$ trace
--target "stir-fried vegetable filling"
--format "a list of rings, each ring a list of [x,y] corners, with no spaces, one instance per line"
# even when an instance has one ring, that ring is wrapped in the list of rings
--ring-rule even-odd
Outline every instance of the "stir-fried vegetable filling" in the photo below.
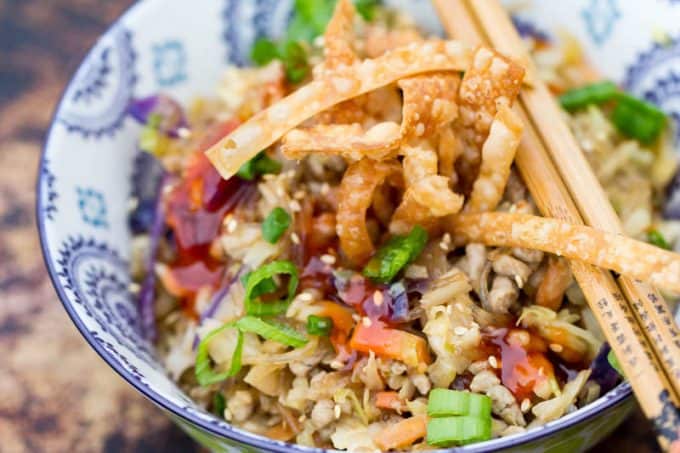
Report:
[[[423,38],[410,19],[371,0],[296,0],[290,24],[280,40],[257,39],[251,50],[252,68],[229,67],[214,99],[200,99],[185,108],[163,95],[134,101],[129,110],[141,127],[130,224],[134,233],[130,273],[141,288],[138,293],[145,335],[154,341],[170,375],[188,395],[218,417],[257,434],[313,447],[368,451],[458,446],[533,429],[592,402],[621,382],[616,362],[564,258],[533,249],[491,246],[522,232],[536,218],[535,205],[513,163],[525,125],[511,107],[523,83],[523,65],[488,48],[470,49],[458,42]],[[666,140],[667,119],[656,107],[623,92],[612,82],[594,82],[592,71],[570,40],[563,48],[540,37],[527,37],[540,71],[569,116],[569,124],[631,236],[670,250],[677,247],[680,223],[661,220],[658,210],[676,166]],[[228,180],[219,175],[223,157],[229,161]],[[577,245],[591,251],[587,230]],[[531,230],[536,235],[557,241],[557,235]],[[518,220],[507,228],[501,219]]]

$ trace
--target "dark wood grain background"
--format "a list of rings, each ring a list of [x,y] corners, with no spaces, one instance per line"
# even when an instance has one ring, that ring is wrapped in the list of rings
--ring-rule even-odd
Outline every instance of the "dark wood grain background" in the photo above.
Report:
[[[41,145],[55,105],[66,82],[82,57],[98,36],[133,1],[129,0],[0,0],[0,452],[198,452],[199,448],[150,403],[120,378],[98,357],[77,332],[57,299],[44,269],[34,223],[34,184]],[[638,412],[596,450],[623,452],[653,452],[656,447],[648,424]]]

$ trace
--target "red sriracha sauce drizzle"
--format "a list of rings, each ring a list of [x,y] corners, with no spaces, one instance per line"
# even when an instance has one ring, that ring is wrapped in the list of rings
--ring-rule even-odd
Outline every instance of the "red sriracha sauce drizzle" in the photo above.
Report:
[[[502,384],[514,394],[518,401],[522,401],[525,397],[531,399],[535,387],[549,379],[554,379],[554,371],[553,366],[544,353],[547,349],[544,341],[540,338],[523,329],[516,329],[500,328],[486,331],[483,334],[484,342],[487,350],[491,350],[491,356],[500,357],[499,364],[501,371],[500,375]],[[521,338],[528,339],[528,342],[517,341]]]
[[[177,247],[177,258],[171,267],[172,277],[187,296],[187,312],[193,316],[197,315],[193,309],[193,300],[197,291],[204,286],[217,286],[221,277],[223,268],[222,264],[210,256],[209,250],[211,242],[218,236],[221,224],[226,214],[233,210],[249,191],[251,185],[236,177],[224,181],[202,152],[215,142],[238,126],[238,121],[230,120],[216,126],[196,152],[188,158],[182,180],[166,195],[166,220],[174,235]]]

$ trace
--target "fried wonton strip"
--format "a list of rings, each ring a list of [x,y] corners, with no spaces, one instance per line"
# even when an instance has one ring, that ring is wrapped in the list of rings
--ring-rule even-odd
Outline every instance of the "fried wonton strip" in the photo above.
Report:
[[[355,63],[357,57],[352,45],[354,38],[354,23],[355,9],[351,0],[339,0],[336,6],[333,15],[326,28],[324,35],[324,60],[323,65],[329,69],[333,69],[343,65],[349,66]]]
[[[462,125],[467,128],[472,128],[467,138],[480,149],[485,140],[497,111],[499,105],[511,106],[520,91],[525,71],[522,66],[494,51],[484,47],[478,47],[474,53],[471,67],[466,71],[461,84],[459,94],[460,116]]]
[[[523,124],[520,118],[510,107],[501,105],[491,126],[489,134],[482,149],[482,160],[478,178],[474,183],[472,192],[466,207],[466,212],[474,213],[494,210],[502,198],[504,190],[510,174],[511,166],[521,139],[523,128]]]
[[[453,73],[445,73],[443,74],[430,74],[411,77],[400,80],[397,85],[403,90],[402,136],[407,140],[431,135],[439,130],[442,126],[447,125],[454,121],[458,115],[457,100],[457,94],[460,81],[460,75]]]
[[[443,127],[439,135],[439,140],[437,148],[438,156],[439,174],[451,178],[455,177],[454,168],[456,161],[461,154],[463,150],[462,144],[459,138],[455,134],[451,127]]]
[[[524,214],[495,212],[479,214],[462,214],[451,218],[444,227],[457,239],[503,247],[519,247],[539,250],[607,269],[676,292],[680,293],[680,255],[618,234],[610,233],[581,225],[574,225],[557,220]]]
[[[389,178],[401,175],[401,167],[396,160],[379,162],[366,158],[350,165],[343,176],[339,190],[339,202],[336,216],[337,230],[341,248],[349,260],[358,264],[362,264],[373,254],[375,250],[366,225],[366,211],[371,204],[374,191]]]
[[[382,160],[393,154],[398,150],[401,143],[400,126],[393,122],[385,122],[377,124],[365,132],[359,124],[340,124],[318,125],[308,128],[297,128],[290,131],[283,137],[281,148],[283,155],[289,159],[301,159],[309,154],[340,155],[350,161],[357,161],[364,157],[369,157],[376,160]]]
[[[206,154],[224,179],[230,177],[246,162],[279,139],[287,132],[318,113],[341,102],[384,86],[403,78],[423,73],[438,71],[463,71],[468,67],[470,60],[470,49],[458,41],[430,40],[393,50],[378,58],[365,60],[350,67],[334,70],[323,71],[318,78],[266,109],[258,113],[209,149]]]

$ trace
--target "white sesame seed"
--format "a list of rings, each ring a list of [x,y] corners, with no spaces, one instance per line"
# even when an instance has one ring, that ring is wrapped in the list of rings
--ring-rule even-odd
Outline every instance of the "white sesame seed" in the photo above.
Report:
[[[363,317],[362,320],[362,324],[366,327],[370,327],[372,323],[369,317]]]
[[[448,251],[449,249],[449,248],[448,244],[443,241],[442,240],[439,244],[440,249],[442,249],[444,251]]]
[[[276,186],[275,188],[275,192],[278,197],[282,198],[285,196],[285,192],[282,186]]]
[[[325,254],[320,257],[320,259],[321,261],[326,264],[331,265],[335,264],[336,260],[335,256],[329,254]]]
[[[187,139],[191,137],[192,133],[193,132],[189,129],[185,127],[181,127],[177,129],[177,134],[180,138],[185,139]]]
[[[494,357],[493,355],[488,357],[488,361],[492,368],[498,368],[498,362],[495,356]]]
[[[297,233],[293,232],[291,235],[291,241],[295,244],[300,244],[300,239]]]
[[[303,292],[297,296],[299,300],[308,302],[313,300],[313,296],[312,294],[307,292]]]
[[[563,350],[564,349],[562,345],[554,343],[551,343],[549,346],[550,349],[555,352],[558,353],[562,352]]]
[[[377,290],[376,290],[373,295],[373,301],[376,306],[381,306],[384,300],[384,297],[381,291]]]
[[[223,414],[223,418],[224,416],[225,420],[230,421],[232,420],[232,415],[231,411],[227,408],[225,408]]]
[[[307,418],[305,414],[303,414],[299,416],[298,419],[299,422],[302,423],[305,421],[306,421]]]
[[[358,322],[357,323],[361,321],[361,317],[357,314],[352,314],[352,320],[353,318],[354,322]]]
[[[539,376],[543,376],[544,375],[544,371],[543,367],[540,367],[538,370],[538,374]]]
[[[293,198],[297,199],[298,200],[304,199],[306,195],[305,191],[301,190],[299,190],[294,193]]]
[[[137,294],[135,293],[138,293],[140,291],[141,287],[138,283],[134,282],[130,282],[128,286],[128,288],[129,292]]]
[[[341,408],[337,403],[334,407],[334,415],[336,419],[339,419],[341,416],[342,412]]]
[[[301,207],[300,203],[296,200],[292,200],[289,204],[290,210],[293,212],[297,212],[301,211]]]
[[[238,225],[238,223],[236,219],[232,218],[228,221],[227,226],[227,232],[229,233],[233,233],[236,229]]]
[[[463,335],[468,332],[468,329],[462,326],[458,326],[454,328],[454,333],[457,335]]]
[[[519,288],[522,288],[524,283],[522,279],[519,275],[515,275],[514,279],[515,281],[515,282]]]
[[[326,195],[330,191],[330,187],[328,183],[324,182],[321,186],[320,191],[322,195]]]
[[[451,235],[449,233],[445,233],[442,237],[442,241],[448,244],[452,243],[451,242]]]
[[[334,360],[330,362],[330,367],[337,370],[338,369],[342,368],[344,365],[343,363],[338,360]]]
[[[531,407],[531,403],[529,399],[527,398],[526,398],[522,400],[520,408],[523,413],[526,413]]]

